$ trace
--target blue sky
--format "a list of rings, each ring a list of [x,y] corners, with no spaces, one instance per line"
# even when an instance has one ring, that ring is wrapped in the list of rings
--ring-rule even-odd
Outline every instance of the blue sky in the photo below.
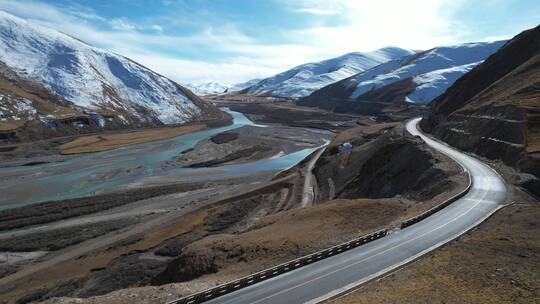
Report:
[[[171,0],[82,0],[78,1],[58,0],[0,0],[0,9],[54,28],[84,40],[89,43],[129,57],[181,83],[215,81],[228,84],[271,75],[302,63],[321,60],[354,51],[369,51],[390,45],[413,49],[426,49],[440,45],[510,38],[525,29],[538,25],[540,18],[540,3],[536,0],[406,0]]]

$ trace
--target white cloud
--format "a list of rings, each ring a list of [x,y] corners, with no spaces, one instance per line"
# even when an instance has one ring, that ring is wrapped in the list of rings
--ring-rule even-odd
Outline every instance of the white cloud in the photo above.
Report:
[[[338,14],[338,11],[329,9],[312,8],[306,7],[304,8],[300,8],[295,11],[301,13],[306,13],[316,15],[333,15]]]
[[[383,0],[372,1],[360,0],[274,0],[289,8],[291,12],[312,15],[315,22],[307,27],[294,30],[282,29],[283,43],[261,43],[258,37],[248,36],[231,22],[226,21],[218,27],[207,26],[197,32],[186,35],[171,35],[163,30],[163,24],[156,24],[155,20],[147,24],[136,23],[125,18],[119,18],[108,21],[98,15],[94,11],[80,7],[61,8],[37,1],[1,0],[0,8],[24,17],[30,18],[84,40],[131,58],[179,82],[203,82],[211,80],[227,83],[243,81],[253,78],[265,77],[302,63],[320,60],[354,51],[368,51],[388,45],[417,49],[458,42],[465,33],[462,26],[454,21],[453,15],[464,0],[413,0],[405,1]],[[210,60],[190,60],[183,58],[174,58],[171,54],[175,52],[181,53],[185,51],[197,52],[216,52],[222,54],[219,62]],[[333,23],[324,23],[328,18],[332,18]],[[164,23],[167,28],[172,24]]]
[[[369,51],[383,46],[392,45],[407,48],[430,48],[438,45],[458,42],[466,34],[462,26],[454,20],[453,16],[464,0],[410,0],[406,1],[380,0],[375,1],[355,0],[334,1],[330,0],[303,0],[292,4],[297,11],[300,4],[303,10],[322,10],[339,11],[340,24],[335,26],[318,25],[289,33],[290,38],[297,37],[304,43],[327,49],[330,52],[337,54],[353,50]]]
[[[162,32],[163,31],[163,27],[159,25],[155,24],[151,26],[152,29],[158,32]]]
[[[251,64],[250,60],[244,61],[240,58],[233,58],[216,63],[194,60],[186,60],[164,56],[156,57],[152,54],[148,53],[141,53],[139,54],[132,54],[131,58],[139,62],[148,64],[148,67],[156,71],[173,79],[178,80],[182,83],[204,83],[212,80],[228,85],[239,83],[247,79],[252,79],[270,75],[275,72],[274,66],[268,66]]]
[[[109,21],[109,23],[113,29],[120,31],[134,31],[136,28],[136,26],[132,24],[124,18],[115,18]]]

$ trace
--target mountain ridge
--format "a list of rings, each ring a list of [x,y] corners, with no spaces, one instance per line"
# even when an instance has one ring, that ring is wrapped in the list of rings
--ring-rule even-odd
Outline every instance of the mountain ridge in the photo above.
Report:
[[[312,92],[327,85],[348,77],[357,73],[368,69],[384,62],[415,53],[412,51],[395,47],[386,47],[378,50],[366,53],[356,52],[349,53],[333,58],[317,62],[303,64],[260,81],[254,85],[243,90],[242,93],[279,97],[297,98],[307,96]]]
[[[167,124],[179,124],[195,121],[218,118],[222,115],[216,107],[194,95],[190,90],[167,78],[126,57],[94,47],[81,40],[61,32],[0,11],[0,61],[11,74],[16,74],[19,81],[31,82],[49,91],[50,95],[61,98],[70,110],[60,113],[48,105],[46,111],[42,104],[36,108],[33,101],[25,102],[27,108],[33,108],[31,112],[16,113],[16,98],[6,98],[4,102],[9,102],[10,111],[0,109],[0,123],[5,126],[16,121],[32,121],[32,125],[41,123],[47,128],[51,128],[50,121],[64,119],[63,115],[83,118],[72,125],[75,129],[100,129],[122,125],[126,127],[148,126]],[[20,127],[21,122],[17,122],[15,127]]]
[[[471,70],[483,60],[506,42],[504,41],[469,43],[438,47],[408,56],[389,61],[322,88],[305,97],[298,100],[299,105],[313,106],[345,112],[349,111],[371,115],[379,113],[390,104],[407,107],[407,103],[428,104],[461,76]]]
[[[469,151],[490,159],[499,160],[518,169],[520,173],[519,177],[521,185],[540,197],[540,25],[516,36],[481,64],[457,81],[443,94],[434,101],[421,123],[422,129],[464,151]]]
[[[202,96],[206,95],[219,94],[225,93],[228,91],[229,87],[223,84],[213,81],[209,81],[211,82],[197,83],[190,83],[186,84],[186,88],[187,86],[191,91],[197,95]]]

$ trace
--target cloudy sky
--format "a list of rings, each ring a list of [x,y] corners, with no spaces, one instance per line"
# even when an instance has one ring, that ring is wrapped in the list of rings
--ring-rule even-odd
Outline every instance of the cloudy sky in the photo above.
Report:
[[[389,45],[413,49],[426,49],[440,45],[510,38],[525,29],[538,25],[540,18],[540,6],[537,0],[481,0],[477,1],[455,0],[210,0],[43,0],[0,0],[0,9],[21,17],[27,18],[77,37],[91,44],[129,57],[181,83],[215,81],[227,84],[268,76],[303,63],[325,59],[354,51],[369,51]]]

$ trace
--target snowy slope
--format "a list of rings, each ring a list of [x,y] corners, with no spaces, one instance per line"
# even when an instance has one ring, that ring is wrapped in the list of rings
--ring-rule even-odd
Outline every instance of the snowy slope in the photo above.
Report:
[[[441,69],[419,75],[414,77],[413,82],[417,85],[414,91],[406,97],[406,101],[409,102],[421,104],[427,104],[446,91],[455,81],[481,63],[483,61],[479,61],[470,64],[462,65],[445,69]]]
[[[400,59],[387,62],[373,69],[357,75],[346,81],[345,86],[348,88],[354,87],[355,88],[350,98],[355,99],[372,90],[380,88],[406,78],[412,77],[417,86],[414,92],[408,96],[408,101],[423,103],[428,103],[433,99],[442,93],[456,80],[490,55],[497,51],[506,41],[497,41],[495,42],[469,43],[452,46],[438,47],[407,58]]]
[[[191,90],[197,95],[201,96],[215,94],[221,94],[227,92],[228,88],[227,86],[216,82],[205,82],[207,83],[196,84],[192,83],[188,84],[186,84],[186,88],[187,87]]]
[[[339,57],[315,63],[304,64],[261,81],[247,89],[247,93],[262,95],[270,95],[280,97],[284,97],[297,98],[306,96],[316,90],[360,72],[367,70],[382,63],[398,58],[414,54],[412,51],[394,47],[386,47],[373,52],[365,53],[356,52],[343,55]]]
[[[85,109],[106,111],[129,117],[134,121],[141,123],[163,123],[167,124],[187,122],[204,116],[206,110],[212,111],[212,107],[201,103],[197,98],[184,93],[183,88],[170,80],[126,58],[91,46],[83,42],[55,30],[38,25],[0,11],[0,60],[22,77],[40,84],[74,104],[74,107]]]
[[[263,79],[256,78],[258,79],[252,79],[245,82],[239,83],[233,85],[229,88],[229,92],[237,92],[243,90],[252,86],[256,84],[262,80]]]

